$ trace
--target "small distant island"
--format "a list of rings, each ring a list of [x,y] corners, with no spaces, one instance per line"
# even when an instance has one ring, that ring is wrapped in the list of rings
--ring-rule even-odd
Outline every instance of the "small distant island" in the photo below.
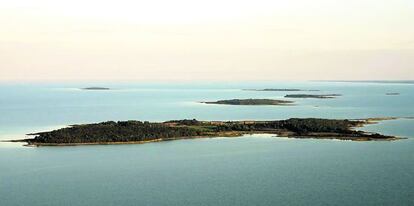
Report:
[[[386,93],[386,95],[400,95],[400,93],[394,92],[389,92],[391,93]]]
[[[243,89],[246,91],[279,91],[283,92],[298,91],[321,91],[319,90],[310,90],[294,89],[284,88],[280,89],[274,88],[276,89],[270,88],[266,88],[264,89]]]
[[[110,88],[104,87],[88,87],[84,88],[80,88],[83,90],[110,90]]]
[[[206,102],[202,102],[200,103],[211,104],[215,104],[234,105],[278,105],[282,106],[291,105],[295,102],[291,101],[282,100],[270,99],[231,99],[229,100],[222,100]]]
[[[32,139],[16,140],[13,142],[27,142],[28,146],[60,146],[79,145],[102,144],[130,144],[151,142],[193,138],[230,137],[235,137],[247,134],[263,133],[274,134],[280,137],[303,138],[330,139],[361,141],[386,140],[396,140],[401,138],[354,130],[354,128],[369,124],[381,119],[347,120],[308,118],[292,118],[287,120],[265,121],[199,121],[194,119],[176,120],[161,122],[121,121],[116,122],[112,121],[91,124],[75,125],[68,127],[47,132],[42,132],[30,134],[36,136]]]
[[[310,98],[327,99],[335,98],[342,95],[338,94],[288,94],[290,95],[285,95],[285,98]]]

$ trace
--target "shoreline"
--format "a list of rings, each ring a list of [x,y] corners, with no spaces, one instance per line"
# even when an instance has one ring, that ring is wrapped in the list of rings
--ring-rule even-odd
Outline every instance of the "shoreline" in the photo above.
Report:
[[[282,132],[278,133],[274,132],[268,132],[259,131],[255,132],[249,132],[233,134],[212,136],[205,136],[183,137],[164,139],[160,138],[158,139],[142,141],[108,142],[98,142],[76,143],[28,143],[28,142],[27,139],[19,140],[1,141],[4,142],[27,143],[21,146],[30,147],[54,147],[77,146],[105,145],[118,145],[137,144],[141,144],[161,142],[180,140],[202,139],[221,138],[238,138],[247,135],[263,134],[274,135],[272,138],[284,138],[295,139],[299,140],[302,139],[325,140],[351,141],[360,142],[381,141],[379,142],[388,141],[394,141],[401,140],[409,138],[394,136],[390,136],[389,138],[381,139],[374,139],[366,137],[354,138],[346,136],[340,137],[325,133],[316,133],[311,136],[297,136]],[[365,132],[366,135],[371,134],[366,132]]]
[[[160,142],[164,142],[178,140],[185,140],[215,138],[236,138],[243,137],[243,135],[248,135],[248,133],[237,136],[212,136],[183,138],[169,139],[162,139],[143,141],[138,141],[116,142],[107,142],[85,143],[37,143],[25,144],[22,146],[29,147],[56,147],[77,146],[82,146],[105,145],[117,145],[140,144],[153,143]],[[365,142],[381,142],[394,141],[408,139],[408,138],[399,137],[395,137],[384,139],[373,139],[363,138],[353,139],[344,137],[344,138],[329,137],[329,136],[325,137],[303,136],[299,137],[291,136],[277,136],[271,136],[274,138],[286,138],[299,140],[303,139],[322,140],[335,140],[342,141]],[[19,143],[23,143],[26,141],[7,141],[10,142]],[[262,134],[267,134],[265,133],[254,133],[249,135]]]

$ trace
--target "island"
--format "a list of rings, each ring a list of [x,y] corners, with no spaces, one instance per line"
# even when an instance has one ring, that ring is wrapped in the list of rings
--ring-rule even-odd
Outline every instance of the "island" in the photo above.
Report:
[[[397,95],[400,95],[400,93],[394,92],[389,92],[391,93],[386,93],[386,95],[395,95],[393,96]]]
[[[378,121],[380,119],[349,120],[345,119],[295,118],[285,120],[265,121],[199,121],[195,119],[174,120],[163,122],[159,122],[137,121],[133,120],[127,121],[111,121],[89,124],[77,125],[46,132],[33,133],[34,138],[14,141],[25,142],[30,146],[60,146],[79,145],[102,144],[132,144],[182,139],[197,138],[228,137],[237,137],[246,134],[252,134],[261,133],[274,134],[278,137],[303,138],[330,139],[361,141],[386,140],[396,140],[401,138],[392,136],[388,136],[375,133],[369,133],[355,130],[355,128]]]
[[[288,94],[290,95],[285,95],[285,98],[310,98],[327,99],[335,98],[342,95],[338,94]]]
[[[110,88],[104,87],[88,87],[84,88],[80,88],[83,90],[110,90]]]
[[[231,99],[229,100],[222,100],[206,102],[202,102],[200,103],[211,104],[215,104],[234,105],[277,105],[282,106],[291,105],[295,102],[291,101],[282,100],[270,99]]]
[[[295,89],[291,89],[287,88],[279,89],[275,88],[277,89],[271,88],[267,88],[263,89],[243,89],[246,91],[279,91],[284,92],[299,91],[321,91],[319,90],[309,90]]]

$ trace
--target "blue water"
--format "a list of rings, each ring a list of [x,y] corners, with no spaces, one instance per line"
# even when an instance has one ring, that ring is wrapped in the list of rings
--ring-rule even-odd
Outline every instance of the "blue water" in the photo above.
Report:
[[[364,130],[405,137],[409,139],[391,142],[358,142],[327,140],[304,140],[277,138],[267,135],[256,135],[237,138],[219,138],[175,141],[137,145],[128,145],[26,148],[18,144],[0,143],[0,205],[191,205],[414,205],[414,119],[400,119],[367,126]],[[187,118],[196,118],[201,120],[282,119],[293,117],[356,118],[396,116],[400,117],[414,117],[414,85],[406,84],[310,82],[283,82],[229,83],[215,82],[211,83],[68,83],[21,84],[0,83],[0,139],[22,138],[27,133],[46,130],[77,123],[132,119],[156,121]],[[283,98],[284,94],[304,92],[260,92],[239,90],[252,88],[289,88],[318,89],[322,91],[306,93],[338,93],[344,96],[334,99],[295,99],[297,106],[249,106],[205,105],[196,102],[203,101],[236,98]],[[102,86],[114,88],[109,91],[86,91],[77,89],[89,86]],[[386,92],[400,92],[400,96],[385,96]]]

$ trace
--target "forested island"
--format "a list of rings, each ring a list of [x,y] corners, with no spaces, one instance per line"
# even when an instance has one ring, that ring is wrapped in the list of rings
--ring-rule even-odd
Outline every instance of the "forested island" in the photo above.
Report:
[[[305,138],[350,140],[357,141],[386,140],[396,140],[400,138],[392,136],[387,136],[375,133],[369,133],[354,130],[354,128],[361,126],[365,124],[372,123],[373,119],[359,120],[344,120],[328,119],[306,118],[302,119],[298,118],[291,118],[293,119],[270,121],[199,121],[194,119],[190,120],[175,120],[164,122],[118,121],[110,121],[92,124],[74,125],[64,128],[47,132],[42,132],[30,134],[36,136],[31,139],[17,140],[27,142],[29,146],[59,146],[72,145],[95,144],[121,144],[140,143],[180,139],[217,137],[230,136],[240,136],[245,134],[264,133],[274,134],[280,137]]]
[[[216,104],[235,105],[278,105],[282,106],[291,105],[295,102],[291,101],[284,100],[268,99],[231,99],[229,100],[222,100],[206,102],[202,102],[200,103],[211,104]]]
[[[290,95],[285,95],[285,98],[310,98],[327,99],[335,98],[342,95],[338,94],[288,94]]]

